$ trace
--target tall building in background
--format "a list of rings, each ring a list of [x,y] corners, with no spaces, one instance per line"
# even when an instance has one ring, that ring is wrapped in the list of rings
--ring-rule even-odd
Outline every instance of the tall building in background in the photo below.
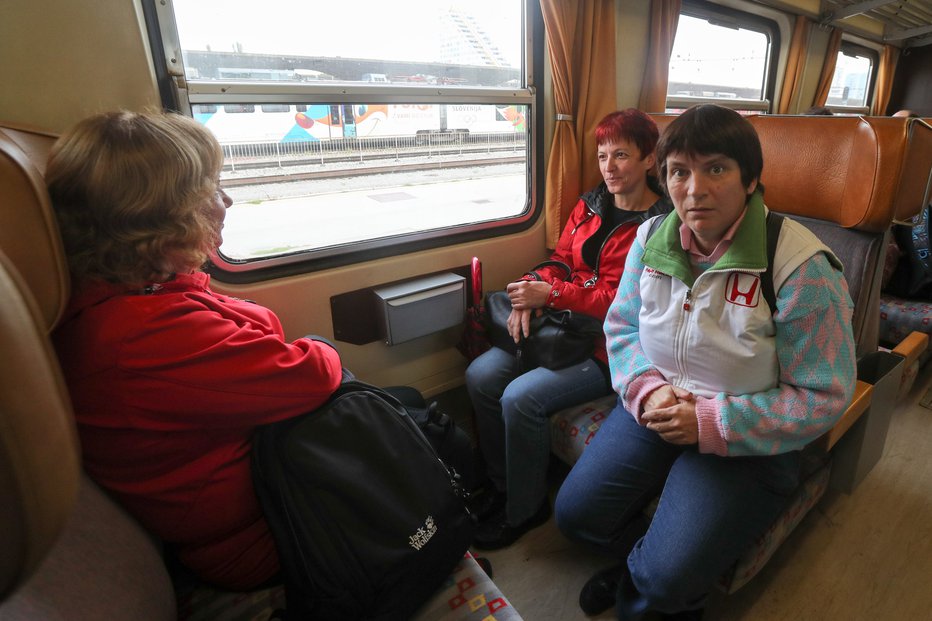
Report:
[[[444,32],[441,40],[440,61],[444,63],[506,67],[510,66],[502,53],[486,31],[471,15],[457,8],[450,8],[442,21]]]

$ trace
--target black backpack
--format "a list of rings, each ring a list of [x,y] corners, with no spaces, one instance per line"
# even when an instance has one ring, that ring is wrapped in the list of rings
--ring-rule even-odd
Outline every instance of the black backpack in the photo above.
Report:
[[[475,455],[469,435],[455,423],[452,417],[442,411],[436,402],[428,403],[417,389],[407,386],[390,386],[383,389],[400,401],[408,413],[424,434],[446,466],[454,472],[461,487],[470,493],[476,488]]]
[[[254,437],[252,465],[255,488],[278,549],[289,620],[407,619],[439,588],[469,547],[475,526],[465,505],[465,493],[401,403],[386,391],[354,380],[345,382],[323,406],[305,415],[263,427]]]

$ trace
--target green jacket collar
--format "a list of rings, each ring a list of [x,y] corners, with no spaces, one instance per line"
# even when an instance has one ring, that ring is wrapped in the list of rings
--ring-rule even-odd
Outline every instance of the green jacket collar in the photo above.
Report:
[[[736,233],[732,244],[724,254],[710,269],[722,270],[762,271],[767,269],[766,216],[767,212],[761,193],[758,189],[752,195],[748,203],[747,212]],[[681,220],[675,211],[669,214],[647,242],[642,260],[644,265],[679,279],[690,288],[694,282],[693,272],[688,256],[681,246],[679,231]]]

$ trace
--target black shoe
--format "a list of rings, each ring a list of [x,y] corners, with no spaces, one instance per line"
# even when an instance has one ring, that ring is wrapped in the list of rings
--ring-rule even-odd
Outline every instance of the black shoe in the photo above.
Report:
[[[469,508],[476,521],[480,523],[499,513],[504,509],[506,501],[506,494],[492,487],[490,487],[470,500]]]
[[[489,559],[485,557],[477,557],[475,556],[473,557],[482,570],[487,575],[489,579],[494,579],[492,565]]]
[[[691,610],[674,613],[664,613],[660,616],[661,621],[702,621],[704,609],[700,608],[700,609]]]
[[[600,571],[587,581],[580,593],[579,600],[580,609],[588,616],[597,615],[609,609],[616,603],[618,586],[623,577],[627,574],[627,562]]]
[[[549,502],[545,500],[535,514],[520,525],[513,526],[507,521],[506,512],[502,511],[497,515],[483,523],[480,523],[473,540],[472,546],[477,549],[488,550],[495,550],[509,546],[530,530],[544,524],[549,518],[551,512]]]

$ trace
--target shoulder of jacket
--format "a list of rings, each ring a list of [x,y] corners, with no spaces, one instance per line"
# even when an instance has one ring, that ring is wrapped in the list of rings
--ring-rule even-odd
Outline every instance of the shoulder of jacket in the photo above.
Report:
[[[808,260],[819,253],[824,253],[832,264],[840,270],[841,263],[832,250],[804,225],[790,218],[784,217],[783,226],[778,240],[772,268],[775,291],[778,291],[789,276]]]

